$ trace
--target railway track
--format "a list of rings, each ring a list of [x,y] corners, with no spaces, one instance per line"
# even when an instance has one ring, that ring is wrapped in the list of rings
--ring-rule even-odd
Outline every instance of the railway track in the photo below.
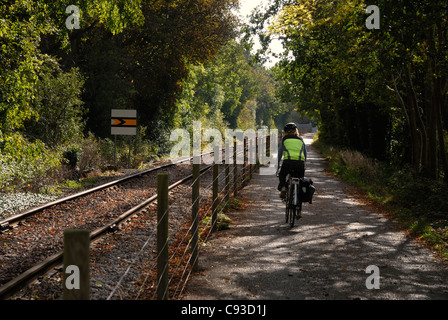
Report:
[[[12,215],[6,218],[0,220],[0,232],[11,227],[23,220],[27,218],[44,210],[54,206],[60,204],[86,196],[93,193],[117,186],[124,183],[136,178],[141,177],[155,171],[170,167],[190,161],[193,158],[188,158],[190,159],[182,160],[153,168],[146,169],[136,173],[127,176],[89,189],[81,192],[77,193],[52,201],[46,203],[42,205],[25,210],[17,214]]]
[[[180,187],[192,178],[190,166],[184,164],[188,159],[155,168],[148,169],[121,179],[60,199],[7,218],[0,222],[3,226],[3,231],[0,236],[2,240],[0,260],[1,264],[0,283],[0,300],[10,297],[37,278],[61,263],[62,259],[62,244],[63,230],[71,228],[81,228],[91,230],[91,241],[96,241],[109,234],[118,230],[119,226],[132,217],[144,211],[156,201],[156,173],[165,171],[170,173],[170,190]],[[212,167],[203,165],[201,169],[202,174]]]

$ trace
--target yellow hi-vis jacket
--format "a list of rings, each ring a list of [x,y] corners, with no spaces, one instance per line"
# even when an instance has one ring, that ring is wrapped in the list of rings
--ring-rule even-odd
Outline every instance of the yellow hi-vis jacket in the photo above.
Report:
[[[286,160],[300,160],[304,162],[306,161],[307,155],[305,144],[301,137],[293,136],[287,136],[283,138],[279,147],[278,156],[278,165],[282,157]]]

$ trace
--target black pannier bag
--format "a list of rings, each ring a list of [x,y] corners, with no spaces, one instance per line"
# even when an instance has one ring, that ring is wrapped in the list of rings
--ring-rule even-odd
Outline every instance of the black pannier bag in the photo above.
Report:
[[[313,185],[313,181],[310,179],[306,178],[302,178],[300,179],[299,190],[299,196],[301,200],[302,203],[308,202],[308,203],[312,204],[312,201],[313,195],[315,191],[315,187]]]

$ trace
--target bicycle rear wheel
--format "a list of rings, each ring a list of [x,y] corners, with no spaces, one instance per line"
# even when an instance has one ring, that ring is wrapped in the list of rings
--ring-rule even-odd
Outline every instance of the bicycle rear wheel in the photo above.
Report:
[[[297,207],[293,205],[292,204],[289,210],[289,222],[290,228],[293,228],[294,226],[295,220],[297,209]]]
[[[289,208],[288,213],[288,219],[287,223],[289,222],[290,227],[291,229],[294,225],[295,221],[296,206],[294,204],[294,191],[295,189],[293,185],[292,184],[290,189],[289,187],[288,207]]]
[[[290,211],[288,203],[286,204],[285,215],[285,223],[288,223],[289,219],[289,211]]]
[[[290,204],[289,201],[289,190],[287,189],[285,201],[286,205],[285,206],[285,223],[288,223],[289,219]]]

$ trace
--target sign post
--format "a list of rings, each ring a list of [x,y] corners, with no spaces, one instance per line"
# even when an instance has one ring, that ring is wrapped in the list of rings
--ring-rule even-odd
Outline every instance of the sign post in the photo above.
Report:
[[[137,133],[137,110],[113,109],[111,111],[111,134],[115,136],[115,143],[114,158],[116,163],[116,135],[126,135],[130,136],[129,147],[128,163],[128,167],[130,167],[131,146],[132,136],[135,136]]]

